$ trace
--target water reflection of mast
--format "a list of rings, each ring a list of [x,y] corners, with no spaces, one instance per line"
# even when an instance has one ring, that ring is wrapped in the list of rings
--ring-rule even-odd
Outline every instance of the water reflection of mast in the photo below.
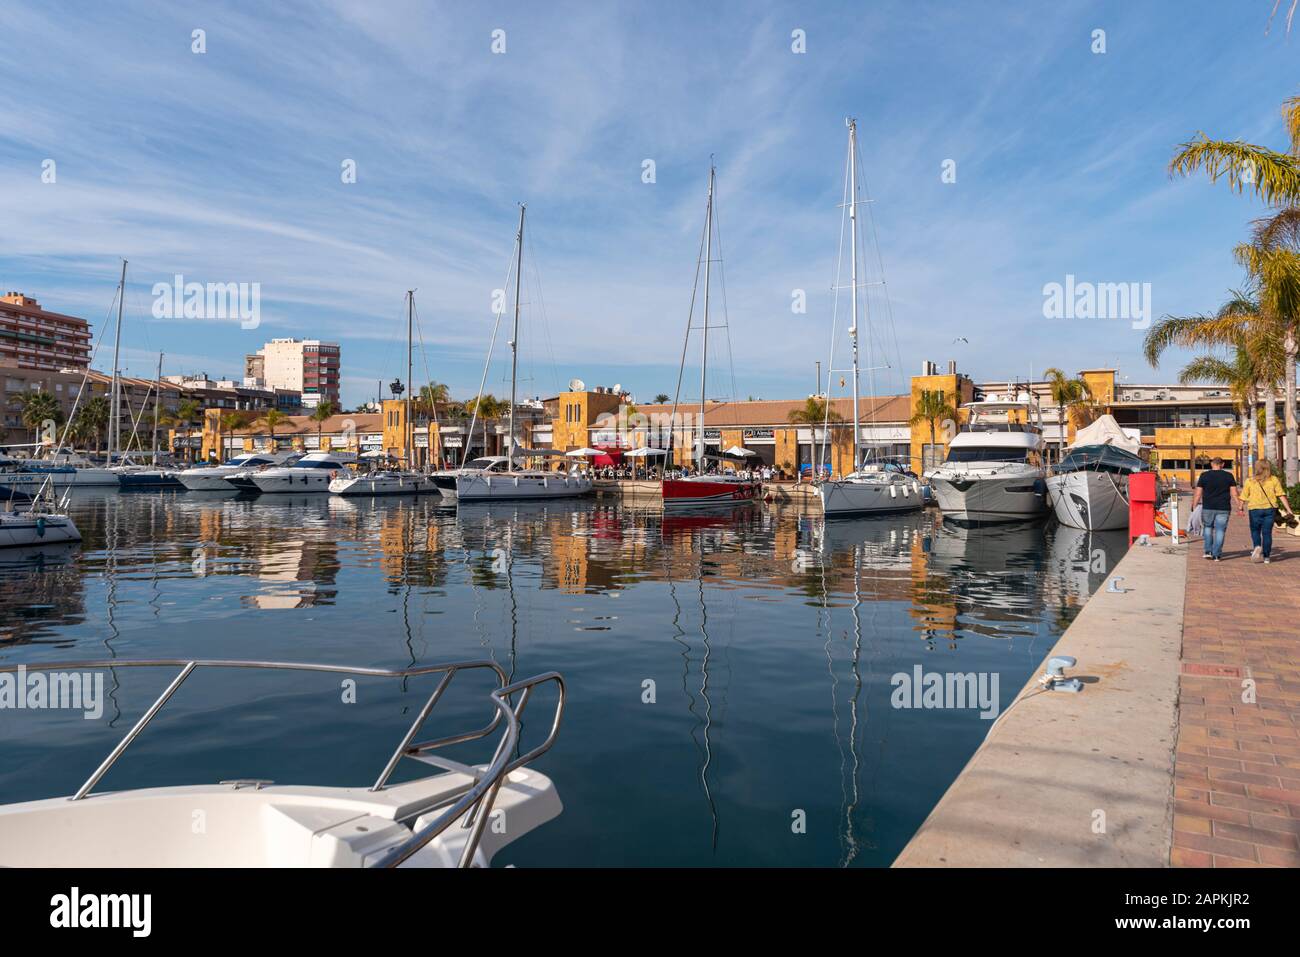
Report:
[[[117,530],[117,506],[121,502],[117,496],[106,496],[104,500],[105,504],[105,543],[106,617],[109,635],[103,641],[111,659],[118,657],[112,643],[121,636],[114,619],[117,607],[116,590]],[[112,681],[109,697],[113,704],[114,714],[107,724],[110,728],[115,726],[115,722],[121,718],[121,709],[117,697],[120,684],[116,669],[110,669]]]
[[[710,737],[711,719],[707,689],[708,635],[704,616],[705,610],[702,577],[699,581],[700,589],[699,594],[702,616],[700,631],[704,638],[705,655],[703,661],[701,695],[705,702],[705,712],[702,718],[696,707],[696,697],[689,687],[691,645],[685,639],[686,631],[681,625],[682,607],[676,591],[676,584],[669,569],[668,582],[674,609],[672,624],[675,632],[671,639],[682,646],[681,656],[683,660],[682,690],[688,701],[688,711],[698,722],[691,728],[691,737],[701,755],[700,775],[710,812],[712,825],[712,848],[716,853],[719,825],[717,808],[708,783],[707,773],[711,760],[711,742]],[[697,733],[702,725],[704,730],[703,743]]]

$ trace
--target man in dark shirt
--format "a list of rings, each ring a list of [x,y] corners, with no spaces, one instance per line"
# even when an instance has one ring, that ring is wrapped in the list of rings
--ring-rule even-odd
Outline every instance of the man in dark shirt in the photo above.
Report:
[[[1224,469],[1224,460],[1218,456],[1211,460],[1211,469],[1202,473],[1197,481],[1192,504],[1193,510],[1200,504],[1202,511],[1204,558],[1219,561],[1230,513],[1238,503],[1237,484],[1231,472]]]

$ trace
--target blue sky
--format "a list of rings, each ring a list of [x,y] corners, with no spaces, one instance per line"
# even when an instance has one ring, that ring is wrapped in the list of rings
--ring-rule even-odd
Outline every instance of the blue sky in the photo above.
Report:
[[[549,394],[571,378],[630,387],[641,401],[674,388],[697,251],[710,153],[716,158],[731,357],[717,352],[711,394],[775,398],[808,395],[830,349],[845,140],[844,116],[856,115],[893,325],[873,288],[871,326],[891,366],[872,377],[877,392],[902,388],[924,359],[953,360],[979,380],[1117,364],[1130,381],[1172,381],[1179,356],[1152,372],[1140,359],[1141,333],[1122,320],[1044,319],[1043,286],[1071,275],[1094,282],[1151,282],[1154,314],[1210,311],[1241,278],[1230,251],[1264,207],[1201,178],[1171,182],[1165,169],[1174,147],[1198,131],[1285,148],[1279,105],[1296,91],[1300,34],[1265,33],[1271,0],[1021,4],[968,2],[770,3],[55,3],[6,0],[0,22],[12,54],[0,61],[0,284],[103,327],[122,257],[132,261],[123,342],[128,372],[148,375],[162,349],[168,371],[239,375],[244,354],[275,335],[338,339],[348,407],[374,395],[376,380],[404,374],[403,291],[415,286],[429,373],[462,397],[475,393],[492,326],[491,291],[504,284],[520,200],[528,203],[530,242],[521,392]],[[152,318],[150,287],[179,272],[189,281],[261,283],[261,327],[249,330],[232,321]],[[791,313],[793,289],[807,290],[807,314]],[[340,182],[343,160],[357,161],[357,183]],[[191,53],[192,30],[206,31],[206,54]],[[805,30],[807,53],[791,52],[792,30]],[[57,182],[41,182],[43,160],[56,160]],[[505,30],[506,53],[492,54],[492,30]],[[487,388],[509,391],[498,361]],[[1106,53],[1091,53],[1093,30],[1105,30]],[[956,160],[956,183],[940,181],[944,160]],[[656,161],[656,183],[642,183],[643,160]]]

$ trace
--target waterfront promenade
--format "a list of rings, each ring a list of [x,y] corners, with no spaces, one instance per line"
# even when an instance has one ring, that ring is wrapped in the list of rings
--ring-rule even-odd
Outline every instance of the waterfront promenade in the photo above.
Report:
[[[1275,534],[1271,565],[1251,563],[1248,521],[1233,514],[1220,563],[1204,561],[1199,539],[1189,545],[1180,683],[1171,862],[1174,866],[1300,866],[1300,538],[1284,533]]]
[[[895,862],[895,866],[1300,866],[1300,538],[1278,533],[1271,565],[1251,563],[1248,523],[1234,514],[1220,563],[1205,562],[1199,537],[1175,548],[1164,538],[1151,547],[1133,547],[1112,573],[1129,593],[1096,592],[1050,654],[1076,655],[1087,686],[1079,696],[1039,695],[1030,682]]]

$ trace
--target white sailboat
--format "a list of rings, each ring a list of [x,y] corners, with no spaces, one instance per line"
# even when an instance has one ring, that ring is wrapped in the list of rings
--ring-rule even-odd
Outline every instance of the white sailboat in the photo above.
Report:
[[[412,417],[413,404],[412,361],[414,302],[414,289],[409,289],[406,296],[407,314],[407,368],[404,431],[405,468],[399,469],[388,468],[369,471],[360,471],[350,468],[340,473],[329,482],[328,489],[332,494],[361,497],[416,494],[437,491],[430,476],[412,468],[414,429]]]
[[[923,507],[924,500],[920,482],[899,469],[882,464],[868,464],[861,461],[859,337],[858,223],[857,218],[858,194],[856,121],[850,117],[846,122],[848,129],[848,197],[845,206],[850,231],[851,281],[851,324],[848,330],[851,352],[853,462],[851,471],[841,478],[818,479],[817,489],[824,513],[827,517],[915,511]]]
[[[540,500],[572,497],[590,494],[593,486],[589,477],[542,470],[515,468],[520,449],[516,443],[515,416],[517,393],[517,370],[522,262],[526,206],[521,204],[516,249],[513,332],[510,340],[511,358],[511,388],[505,470],[503,474],[490,469],[463,468],[455,471],[455,497],[458,502],[472,502],[527,499]],[[473,419],[469,434],[473,433]]]
[[[1041,409],[1031,392],[1010,389],[1006,395],[994,394],[962,406],[968,413],[968,421],[950,443],[946,461],[926,474],[943,516],[964,521],[994,521],[1027,519],[1042,515],[1046,508],[1046,474],[1042,459],[1044,444],[1041,428]]]
[[[705,422],[707,402],[707,374],[711,273],[713,254],[715,170],[711,164],[706,207],[704,249],[703,319],[701,353],[700,402],[696,440],[696,474],[681,476],[663,476],[660,485],[662,501],[666,509],[689,507],[747,505],[760,499],[762,492],[761,479],[745,478],[721,468],[712,473],[706,472],[705,437]],[[676,396],[670,421],[676,422]],[[689,343],[691,319],[689,315],[686,338]],[[686,356],[684,344],[682,360],[684,366]],[[680,393],[681,374],[679,370],[678,388]]]

